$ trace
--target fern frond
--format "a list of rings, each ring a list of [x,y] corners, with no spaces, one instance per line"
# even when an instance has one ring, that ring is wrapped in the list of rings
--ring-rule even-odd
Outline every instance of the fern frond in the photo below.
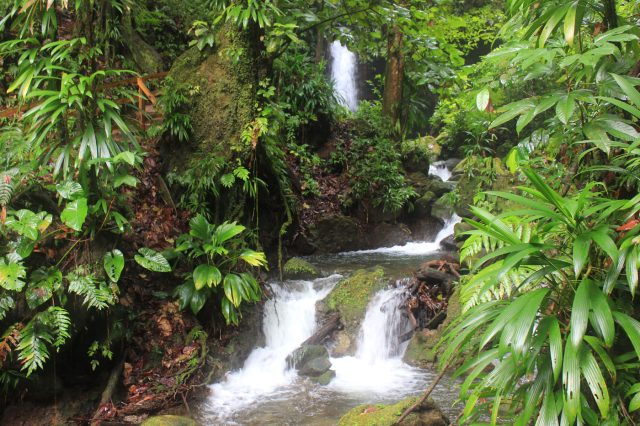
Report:
[[[15,188],[15,181],[14,177],[18,174],[18,170],[14,168],[6,171],[0,172],[0,207],[6,207],[10,202],[14,192]]]
[[[115,295],[111,288],[103,282],[98,282],[92,274],[86,274],[83,268],[79,268],[68,275],[69,283],[69,291],[83,297],[83,304],[90,308],[94,308],[98,310],[103,310],[114,304],[117,300]]]
[[[54,338],[43,320],[43,314],[41,313],[33,317],[31,321],[20,331],[19,341],[17,347],[19,353],[18,358],[22,365],[22,370],[26,372],[27,377],[37,370],[42,369],[46,361],[49,357],[48,344],[52,344]]]
[[[67,310],[61,307],[53,306],[48,309],[49,317],[49,326],[55,331],[55,340],[52,345],[59,349],[70,337],[71,319]]]
[[[15,301],[12,297],[7,295],[8,296],[4,296],[0,297],[0,320],[4,320],[6,317],[9,311],[13,309],[15,306]]]

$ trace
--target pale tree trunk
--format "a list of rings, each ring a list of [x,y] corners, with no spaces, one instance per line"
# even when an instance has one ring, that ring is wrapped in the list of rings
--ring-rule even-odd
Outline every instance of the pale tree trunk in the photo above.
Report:
[[[394,26],[389,29],[388,36],[388,54],[385,77],[385,81],[383,99],[383,113],[391,119],[392,123],[396,124],[400,117],[402,97],[403,97],[403,83],[405,59],[403,52],[403,35],[399,27]]]

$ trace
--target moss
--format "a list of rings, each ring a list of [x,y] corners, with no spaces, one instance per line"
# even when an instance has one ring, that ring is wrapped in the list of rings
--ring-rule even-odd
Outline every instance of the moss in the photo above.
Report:
[[[356,407],[345,414],[339,421],[338,426],[392,426],[407,408],[411,406],[417,401],[418,397],[410,397],[392,405],[363,405]],[[401,424],[407,426],[443,426],[449,423],[437,406],[430,398],[414,412],[407,417]]]
[[[164,415],[158,416],[151,417],[144,421],[140,426],[197,426],[197,422],[192,419],[187,417],[172,415]]]
[[[316,277],[320,274],[317,268],[305,260],[300,258],[295,258],[295,257],[288,260],[283,267],[283,274],[285,278],[292,279],[308,279]]]
[[[327,298],[326,304],[329,309],[337,311],[341,314],[342,320],[347,324],[361,321],[363,318],[370,299],[374,293],[384,286],[385,282],[385,274],[382,267],[377,267],[371,270],[359,270],[349,277],[339,282]]]

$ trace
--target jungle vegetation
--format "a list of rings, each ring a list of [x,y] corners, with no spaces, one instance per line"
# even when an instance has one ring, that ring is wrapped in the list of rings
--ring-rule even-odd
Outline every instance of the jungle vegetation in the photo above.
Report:
[[[180,309],[203,324],[191,341],[242,323],[243,308],[262,299],[265,271],[279,269],[287,243],[327,190],[322,176],[341,176],[345,183],[335,195],[339,212],[394,213],[411,210],[417,197],[402,166],[405,156],[464,157],[459,169],[471,182],[471,198],[459,188],[450,195],[450,203],[470,203],[461,256],[469,271],[457,285],[464,309],[440,343],[445,355],[439,366],[461,376],[462,423],[633,425],[640,421],[640,313],[636,300],[640,258],[640,3],[630,0],[437,0],[159,0],[0,0],[0,371],[4,396],[31,383],[55,361],[103,371],[118,361],[133,340],[142,304],[175,299]],[[220,118],[225,137],[211,146],[202,145],[197,103],[213,89],[181,79],[178,68],[190,65],[194,56],[237,66],[239,83],[229,83],[231,96],[241,100],[234,119]],[[337,39],[374,66],[358,111],[347,111],[335,94],[326,59],[327,44]],[[204,348],[181,373],[179,387],[205,362]],[[342,135],[327,156],[320,149],[330,136],[323,128]],[[495,188],[496,174],[505,172],[514,186]]]

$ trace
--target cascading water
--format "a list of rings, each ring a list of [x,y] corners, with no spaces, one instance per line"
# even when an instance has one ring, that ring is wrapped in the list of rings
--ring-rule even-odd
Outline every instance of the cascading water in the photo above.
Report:
[[[335,89],[341,103],[352,111],[356,110],[358,106],[357,72],[356,68],[357,62],[355,54],[337,40],[330,45],[330,52],[332,60],[331,71],[332,78],[335,83]]]
[[[437,176],[441,178],[445,182],[449,181],[452,176],[452,172],[448,168],[444,161],[440,161],[434,163],[430,165],[428,173],[430,175]]]
[[[314,332],[316,325],[316,302],[326,297],[342,276],[333,274],[332,276],[311,281],[292,281],[279,285],[273,284],[274,297],[266,302],[264,308],[263,331],[265,335],[266,345],[253,350],[241,370],[229,374],[226,380],[211,387],[211,397],[206,408],[208,412],[219,420],[225,419],[244,407],[254,404],[261,397],[282,391],[296,379],[297,373],[286,365],[286,357]]]
[[[422,387],[425,378],[423,372],[404,363],[402,359],[407,343],[400,343],[400,336],[412,329],[407,316],[403,311],[407,297],[405,288],[384,289],[377,293],[369,305],[360,331],[356,355],[350,357],[332,358],[331,361],[337,377],[330,383],[330,388],[350,394],[371,397],[371,395],[384,395],[385,397],[402,396],[418,390]]]

